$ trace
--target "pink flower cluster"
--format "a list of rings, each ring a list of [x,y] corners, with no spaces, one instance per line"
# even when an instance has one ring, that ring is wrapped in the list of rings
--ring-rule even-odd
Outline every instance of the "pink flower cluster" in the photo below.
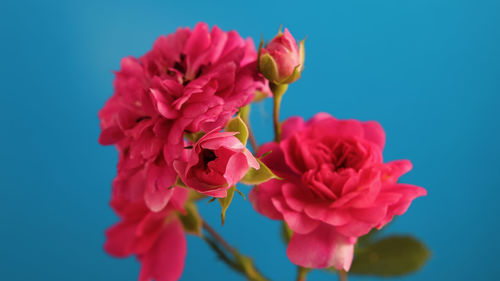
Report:
[[[185,241],[182,230],[173,210],[182,210],[182,200],[175,198],[181,191],[174,186],[179,175],[190,184],[197,179],[190,173],[194,173],[213,184],[208,186],[204,181],[193,184],[193,188],[214,196],[225,196],[225,191],[241,179],[250,167],[258,167],[253,157],[231,133],[218,133],[240,108],[250,103],[257,91],[270,94],[267,81],[257,72],[257,54],[251,39],[242,39],[236,31],[225,32],[214,26],[211,31],[205,23],[199,23],[194,29],[180,28],[175,33],[158,38],[150,51],[140,58],[127,57],[123,59],[114,83],[115,92],[99,113],[102,131],[99,140],[102,145],[114,144],[119,151],[118,171],[113,186],[112,206],[122,219],[120,223],[108,231],[107,251],[116,256],[137,255],[142,264],[141,280],[176,280],[182,271],[185,249]],[[207,133],[199,143],[191,144],[185,140],[184,135],[199,132]],[[174,259],[175,263],[164,268],[169,259]],[[222,170],[230,163],[233,170]],[[196,152],[203,156],[198,164]],[[184,148],[194,144],[194,150]],[[210,180],[211,172],[218,175]],[[240,166],[248,159],[247,167]]]
[[[267,91],[266,82],[256,70],[257,55],[252,41],[243,39],[234,31],[224,32],[215,26],[210,32],[206,24],[200,23],[192,31],[186,28],[180,29],[175,33],[158,38],[150,52],[138,59],[130,57],[123,59],[120,71],[116,73],[115,93],[99,113],[102,131],[99,142],[104,145],[115,144],[120,152],[120,160],[118,166],[118,175],[114,183],[116,189],[128,192],[132,181],[146,182],[143,194],[133,193],[139,197],[144,197],[146,203],[151,210],[158,211],[165,207],[173,191],[169,188],[174,184],[177,174],[173,166],[174,160],[185,160],[183,134],[187,132],[207,132],[224,127],[227,122],[240,108],[250,103],[256,91]]]
[[[220,197],[223,217],[239,182],[256,185],[249,194],[250,200],[258,212],[272,219],[284,221],[293,232],[287,251],[289,259],[295,264],[308,268],[334,267],[346,271],[351,267],[356,240],[374,228],[382,228],[395,216],[405,213],[414,198],[426,195],[426,190],[417,186],[398,183],[398,178],[413,168],[408,159],[384,163],[382,155],[386,135],[378,123],[353,120],[338,120],[323,112],[306,122],[301,117],[292,117],[279,126],[279,103],[289,84],[299,79],[304,68],[304,41],[298,45],[287,28],[257,53],[251,40],[241,38],[236,31],[225,32],[216,27],[211,28],[200,22],[194,29],[180,28],[174,33],[157,39],[151,51],[138,58],[128,57],[123,59],[114,83],[114,93],[99,113],[102,132],[98,141],[104,145],[115,145],[119,152],[117,175],[113,182],[111,205],[121,220],[107,231],[106,251],[116,257],[136,256],[141,264],[140,281],[177,281],[182,274],[186,253],[185,220],[193,197]],[[274,123],[277,142],[266,143],[258,149],[258,159],[245,147],[249,134],[247,116],[240,117],[257,94],[269,97],[274,92]]]
[[[386,163],[382,163],[382,153],[385,142],[385,133],[377,122],[362,122],[355,120],[338,120],[327,114],[320,113],[306,123],[299,117],[289,118],[282,126],[282,143],[271,142],[262,146],[258,154],[272,152],[262,161],[284,180],[271,180],[254,188],[249,197],[257,211],[272,219],[284,220],[294,232],[287,250],[288,256],[293,263],[309,268],[323,268],[333,266],[338,269],[349,270],[353,257],[354,246],[358,237],[368,233],[373,228],[381,228],[391,220],[394,215],[401,215],[406,211],[413,199],[426,194],[425,189],[411,185],[397,183],[398,178],[413,167],[407,159]]]

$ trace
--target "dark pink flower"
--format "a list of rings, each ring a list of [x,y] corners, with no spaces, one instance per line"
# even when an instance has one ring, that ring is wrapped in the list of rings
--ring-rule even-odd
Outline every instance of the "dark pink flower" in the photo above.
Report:
[[[172,164],[175,159],[183,159],[184,132],[208,132],[214,129],[223,127],[239,108],[248,104],[253,98],[256,91],[270,93],[265,80],[257,71],[257,55],[252,41],[243,39],[235,31],[225,32],[214,26],[211,31],[206,24],[200,23],[192,30],[183,27],[172,34],[158,38],[149,52],[138,59],[129,57],[123,59],[114,83],[115,92],[99,113],[102,131],[98,142],[104,145],[115,144],[120,152],[120,162],[118,166],[118,174],[115,184],[120,185],[124,182],[136,181],[140,178],[146,182],[144,193],[123,191],[144,199],[148,207],[154,211],[159,211],[166,205],[171,194],[170,188],[174,183],[177,176]]]
[[[228,189],[237,184],[251,168],[259,169],[260,165],[248,149],[246,149],[239,139],[234,136],[237,133],[231,132],[217,132],[216,130],[206,134],[198,140],[190,151],[187,161],[175,161],[174,166],[183,182],[188,186],[203,194],[215,197],[226,197]]]
[[[110,254],[116,257],[127,257],[134,254],[141,263],[141,269],[138,281],[174,281],[179,279],[183,271],[186,252],[186,240],[183,228],[177,216],[177,212],[183,212],[183,207],[187,197],[187,190],[176,187],[172,198],[166,207],[159,212],[151,212],[143,202],[130,202],[124,197],[114,194],[111,204],[120,216],[121,221],[106,231],[107,238],[104,248]]]
[[[323,268],[333,266],[338,269],[349,270],[353,256],[353,249],[358,237],[368,233],[373,228],[381,228],[395,216],[404,214],[414,198],[426,195],[426,190],[418,186],[397,183],[398,178],[413,168],[409,160],[400,160],[383,164],[382,153],[385,141],[385,134],[381,126],[375,122],[362,122],[355,120],[338,120],[328,114],[320,113],[306,123],[300,117],[293,117],[284,122],[282,135],[283,141],[279,144],[274,142],[263,145],[258,154],[273,151],[262,161],[284,180],[272,180],[258,186],[251,191],[250,198],[256,210],[272,219],[284,220],[294,232],[287,250],[287,255],[293,263],[310,268]]]
[[[301,71],[303,70],[305,57],[304,45],[303,40],[298,48],[296,41],[286,27],[284,33],[280,31],[278,35],[274,37],[271,41],[265,48],[261,49],[261,54],[259,60],[259,69],[267,79],[276,84],[288,84],[293,82],[300,78]]]

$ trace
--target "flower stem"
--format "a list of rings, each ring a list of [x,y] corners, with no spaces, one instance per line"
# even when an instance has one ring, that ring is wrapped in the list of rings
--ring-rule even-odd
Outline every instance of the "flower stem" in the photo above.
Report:
[[[254,153],[257,153],[259,147],[252,129],[251,126],[249,118],[251,110],[251,104],[248,104],[240,109],[240,116],[245,124],[246,124],[249,134],[249,138],[252,149]]]
[[[273,107],[274,130],[275,134],[275,140],[276,142],[280,142],[281,138],[281,129],[279,121],[279,114],[282,97],[286,91],[289,85],[285,84],[275,84],[271,83],[270,87],[273,93],[274,98],[273,101],[274,106]]]
[[[217,254],[221,260],[227,264],[228,266],[246,276],[248,280],[253,281],[268,281],[255,267],[252,259],[244,255],[240,254],[237,249],[229,245],[229,243],[225,241],[223,237],[216,232],[208,223],[202,220],[202,226],[205,230],[211,237],[206,236],[202,237]]]
[[[338,273],[339,277],[339,281],[348,281],[348,276],[347,272],[343,270],[339,270]]]
[[[309,272],[309,269],[303,267],[297,266],[297,277],[296,281],[306,281],[308,272]]]
[[[234,252],[234,249],[225,241],[223,237],[218,234],[207,222],[203,220],[202,223],[202,227],[219,243],[228,251],[230,252]]]

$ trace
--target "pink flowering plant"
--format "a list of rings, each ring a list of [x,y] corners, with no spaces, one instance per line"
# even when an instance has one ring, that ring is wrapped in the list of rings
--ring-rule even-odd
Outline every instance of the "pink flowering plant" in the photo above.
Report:
[[[129,57],[123,59],[114,83],[114,93],[99,113],[101,132],[99,142],[104,145],[114,145],[119,153],[116,177],[112,185],[111,206],[121,220],[106,231],[105,251],[116,257],[136,256],[141,265],[138,281],[177,281],[182,275],[186,253],[186,234],[202,237],[224,262],[250,280],[269,280],[259,271],[251,258],[242,254],[222,238],[199,214],[196,205],[200,200],[219,201],[222,225],[234,196],[250,190],[249,201],[257,212],[271,219],[280,221],[289,260],[297,266],[297,280],[305,281],[310,270],[323,269],[339,275],[340,280],[347,280],[348,273],[387,277],[408,274],[418,270],[428,258],[429,252],[421,242],[410,236],[382,236],[380,230],[397,216],[404,214],[414,199],[427,194],[423,187],[398,182],[399,178],[413,168],[409,160],[383,161],[385,134],[380,124],[374,121],[340,120],[326,113],[319,113],[307,121],[296,115],[281,123],[279,117],[281,101],[289,85],[300,78],[304,69],[305,54],[304,41],[298,43],[288,30],[281,31],[265,46],[262,41],[257,51],[252,40],[243,38],[235,31],[225,32],[215,26],[211,29],[203,22],[192,28],[180,28],[174,33],[158,38],[149,52],[139,58]],[[273,98],[274,140],[258,146],[248,121],[251,104],[265,98]],[[240,187],[239,182],[249,187]]]

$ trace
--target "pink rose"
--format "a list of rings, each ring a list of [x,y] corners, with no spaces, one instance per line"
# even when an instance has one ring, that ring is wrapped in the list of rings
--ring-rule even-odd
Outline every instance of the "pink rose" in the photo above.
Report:
[[[271,180],[251,190],[250,199],[257,211],[272,219],[284,220],[294,232],[287,249],[287,254],[292,263],[309,268],[323,268],[333,266],[338,269],[349,270],[352,261],[354,245],[358,237],[366,234],[373,228],[381,228],[395,216],[404,214],[414,198],[426,195],[426,190],[418,186],[397,183],[398,178],[413,168],[409,160],[400,160],[387,163],[383,163],[382,153],[385,141],[385,134],[381,126],[375,122],[362,122],[355,120],[338,120],[328,114],[320,113],[306,123],[299,117],[291,117],[283,123],[282,143],[271,142],[262,146],[258,154],[273,151],[262,161],[284,180]]]
[[[273,83],[278,84],[288,84],[297,80],[304,67],[305,54],[303,41],[301,42],[300,47],[298,47],[296,41],[286,27],[284,33],[280,31],[278,35],[272,39],[270,43],[265,48],[261,49],[261,54],[259,60],[259,68],[262,74]]]
[[[133,203],[114,193],[111,204],[123,220],[107,230],[106,233],[107,238],[104,248],[108,253],[116,257],[127,257],[134,254],[141,263],[141,268],[138,281],[177,281],[181,276],[183,271],[186,254],[186,240],[183,228],[177,216],[176,212],[183,212],[184,203],[187,198],[187,190],[176,187],[172,198],[167,206],[159,212],[151,212],[143,202],[139,202]]]
[[[159,211],[167,204],[172,193],[170,189],[177,177],[172,164],[175,160],[183,159],[184,144],[183,137],[185,132],[208,132],[214,129],[223,127],[241,107],[251,102],[256,92],[270,92],[265,80],[257,70],[257,55],[252,41],[243,39],[235,31],[225,32],[214,26],[211,31],[206,23],[198,23],[194,29],[180,28],[174,33],[157,39],[151,51],[139,58],[128,57],[123,59],[114,83],[114,93],[99,113],[102,131],[98,142],[104,145],[115,144],[120,152],[120,161],[118,165],[118,174],[115,184],[125,189],[130,189],[126,182],[146,183],[136,190],[122,190],[135,198],[129,198],[134,201],[143,200],[152,211]]]
[[[233,132],[218,132],[215,130],[208,133],[198,140],[190,151],[187,161],[175,161],[174,166],[184,184],[194,189],[199,192],[210,196],[222,198],[227,196],[227,190],[238,183],[251,168],[259,169],[260,165],[248,149],[233,135],[237,134]]]

